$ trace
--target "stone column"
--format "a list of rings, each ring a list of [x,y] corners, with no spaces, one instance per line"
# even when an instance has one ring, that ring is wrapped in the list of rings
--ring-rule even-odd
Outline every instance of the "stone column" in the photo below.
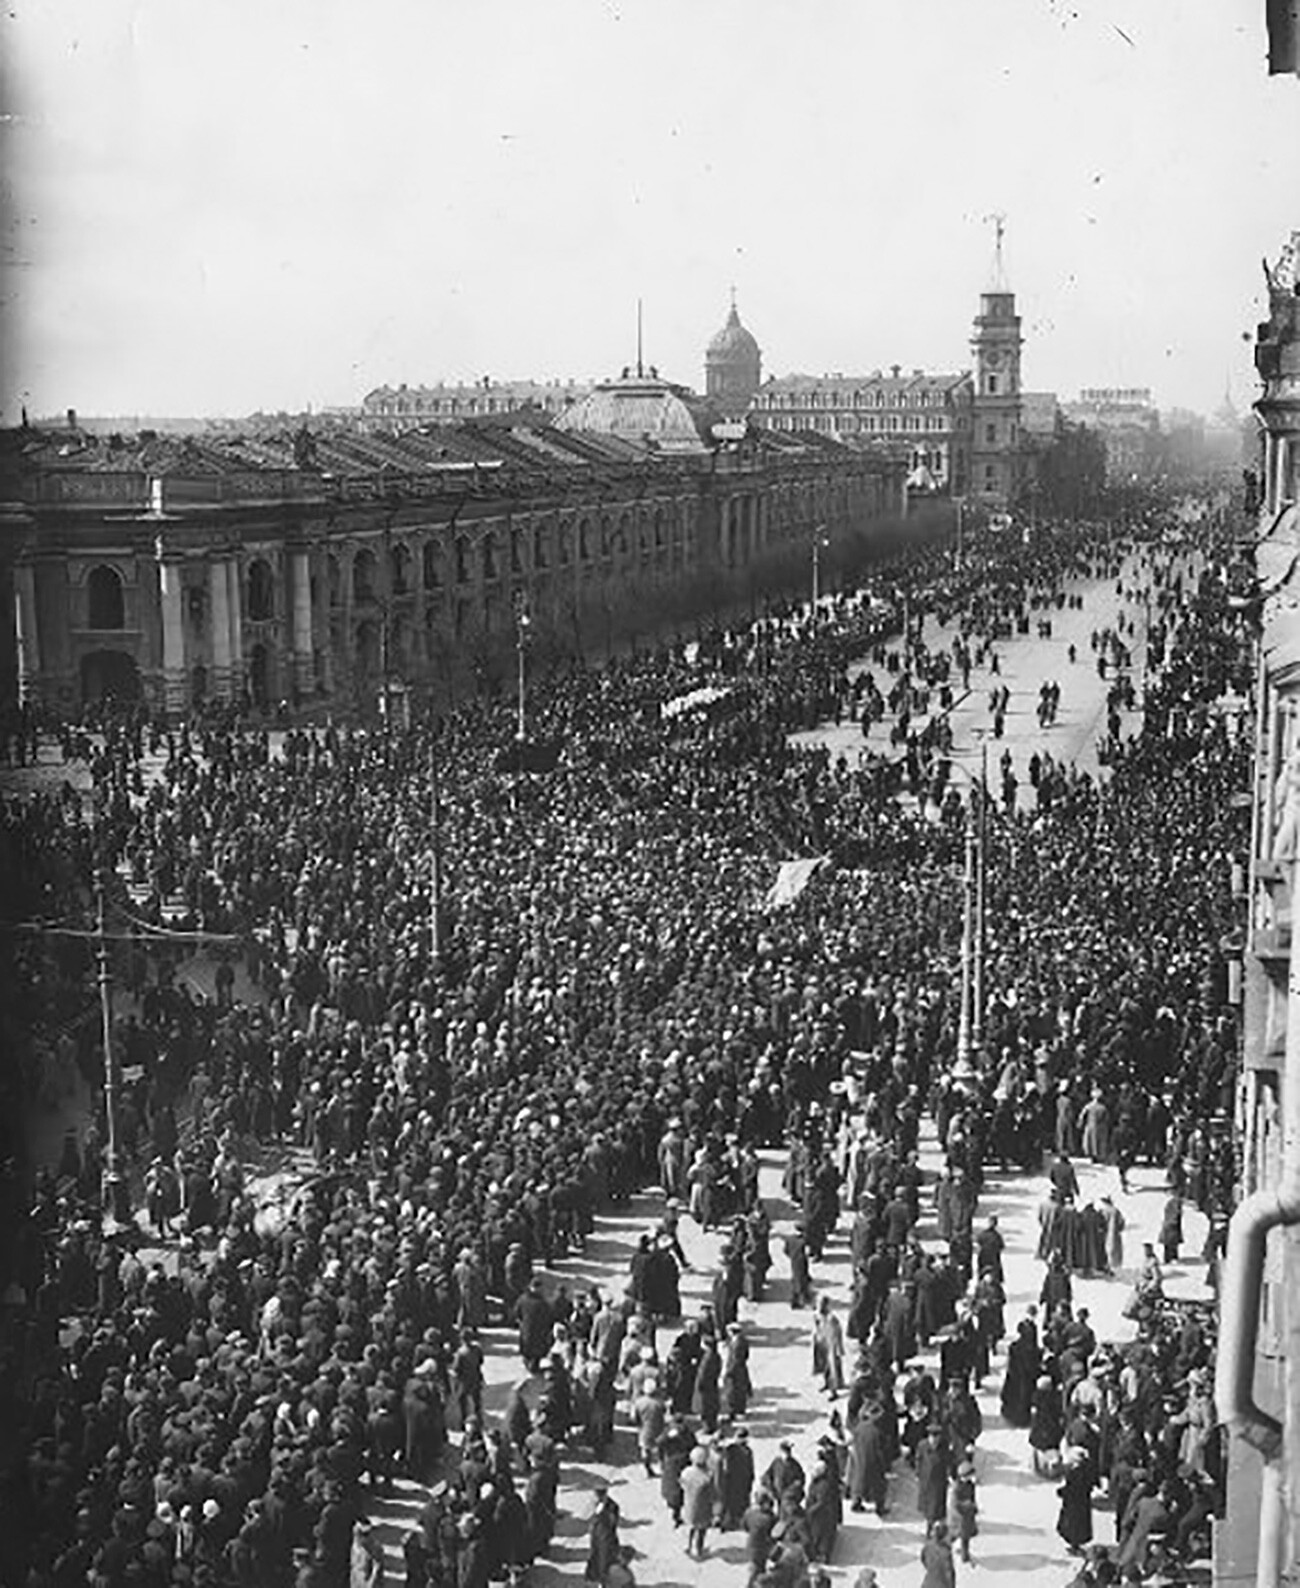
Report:
[[[225,565],[228,595],[230,662],[230,696],[237,702],[242,699],[245,673],[242,622],[242,584],[238,557],[232,557]]]
[[[158,561],[160,612],[162,629],[163,706],[168,715],[183,713],[186,702],[185,664],[180,569],[180,561],[162,556]]]
[[[231,663],[231,629],[228,576],[228,566],[225,559],[214,557],[209,562],[208,569],[211,611],[210,616],[212,640],[211,652],[212,670],[212,693],[216,699],[225,701],[230,699],[232,691]]]
[[[37,614],[35,568],[29,563],[18,563],[14,570],[15,600],[15,619],[19,699],[23,702],[34,702],[39,699],[41,663]]]
[[[314,693],[312,614],[309,553],[304,550],[294,550],[291,555],[292,641],[294,680],[300,700]]]

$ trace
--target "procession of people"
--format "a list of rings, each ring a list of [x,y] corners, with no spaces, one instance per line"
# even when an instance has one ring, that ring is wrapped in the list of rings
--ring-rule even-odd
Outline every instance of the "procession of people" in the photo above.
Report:
[[[562,1514],[582,1512],[589,1582],[635,1581],[616,1492],[593,1499],[567,1479],[580,1450],[653,1474],[684,1555],[709,1560],[719,1534],[743,1533],[750,1585],[803,1588],[834,1563],[846,1513],[891,1514],[902,1473],[914,1474],[927,1584],[979,1556],[982,1393],[1026,1436],[1025,1465],[1061,1488],[1060,1537],[1073,1552],[1093,1548],[1098,1496],[1115,1510],[1115,1567],[1147,1576],[1194,1554],[1222,1497],[1222,1466],[1206,1384],[1213,1327],[1170,1304],[1147,1267],[1133,1287],[1134,1340],[1097,1341],[1071,1277],[1125,1273],[1124,1221],[1110,1194],[1081,1205],[1073,1158],[1124,1177],[1138,1164],[1167,1175],[1166,1263],[1180,1252],[1185,1207],[1208,1219],[1214,1262],[1236,1172],[1229,1131],[1237,1035],[1221,962],[1249,747],[1211,704],[1240,681],[1241,658],[1208,520],[1194,558],[1166,545],[1156,512],[1121,543],[1108,525],[1062,525],[1033,542],[974,536],[958,569],[945,548],[916,547],[873,569],[865,588],[594,669],[562,670],[533,689],[531,732],[559,749],[550,773],[501,773],[512,703],[481,701],[412,728],[268,728],[226,715],[166,726],[128,712],[94,735],[92,811],[63,789],[5,801],[1,829],[11,923],[81,918],[101,889],[135,1005],[115,1033],[125,1064],[111,1143],[102,1107],[55,1165],[12,1165],[4,1184],[6,1493],[25,1522],[0,1539],[4,1572],[31,1588],[384,1582],[370,1512],[400,1476],[428,1491],[403,1564],[413,1588],[515,1580],[553,1548]],[[1078,583],[1127,571],[1151,616],[1144,706],[1126,734],[1108,724],[1104,779],[1040,756],[1032,800],[983,800],[988,901],[979,1042],[963,1034],[960,876],[970,800],[946,762],[942,701],[1015,634],[1049,624]],[[62,1055],[99,1093],[93,1019],[45,1030],[52,991],[79,1015],[92,992],[88,950],[17,932],[7,941],[16,992],[6,1015],[28,1051]],[[825,1398],[825,1426],[756,1471],[750,1424],[780,1417],[752,1349],[753,1322],[775,1303],[807,1308],[808,1377]],[[1007,1320],[1000,1229],[980,1201],[991,1173],[1047,1175],[1040,1229],[1045,1287],[1031,1317]],[[595,1284],[576,1275],[607,1214],[649,1191],[660,1208],[620,1274]],[[247,1195],[250,1153],[277,1144],[310,1155],[310,1173],[275,1222]],[[684,1303],[682,1221],[717,1242],[705,1305]],[[766,904],[776,866],[791,855],[827,857],[815,881],[783,908]],[[229,966],[217,998],[196,997],[176,972],[199,940]],[[856,763],[790,736],[837,719],[859,723],[865,754]],[[499,1415],[484,1402],[486,1354],[509,1352],[517,1379]],[[104,1170],[112,1147],[131,1217],[105,1220]],[[853,1274],[847,1307],[831,1302],[822,1277],[844,1260]],[[922,1135],[938,1144],[938,1177],[921,1167]],[[780,1160],[780,1191],[763,1195],[762,1167]],[[663,709],[703,689],[707,708]]]

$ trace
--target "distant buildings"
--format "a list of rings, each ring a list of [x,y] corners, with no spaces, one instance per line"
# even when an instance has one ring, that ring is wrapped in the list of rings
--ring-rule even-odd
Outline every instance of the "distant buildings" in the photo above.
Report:
[[[961,495],[969,488],[974,386],[969,373],[928,374],[918,369],[905,374],[897,364],[888,374],[808,376],[796,375],[768,379],[755,394],[749,411],[752,421],[769,429],[792,434],[807,430],[861,444],[879,444],[905,458],[910,476],[925,475],[931,489]]]
[[[1084,388],[1077,400],[1064,406],[1066,418],[1100,433],[1105,441],[1107,482],[1111,484],[1150,483],[1164,472],[1165,458],[1161,440],[1160,418],[1149,388]]]
[[[591,390],[588,383],[519,381],[495,382],[486,377],[477,383],[410,387],[406,385],[377,387],[363,398],[360,409],[360,421],[398,430],[417,427],[431,423],[444,424],[526,410],[556,417]]]

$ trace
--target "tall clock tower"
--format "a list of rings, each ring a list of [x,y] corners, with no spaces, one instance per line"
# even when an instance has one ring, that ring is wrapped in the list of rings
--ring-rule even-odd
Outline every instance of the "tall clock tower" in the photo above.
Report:
[[[1016,312],[1014,295],[1007,285],[1002,258],[1003,216],[996,219],[996,250],[991,288],[982,294],[971,343],[974,358],[975,391],[972,405],[971,492],[975,499],[997,511],[1013,503],[1019,482],[1018,462],[1021,446],[1021,319]]]

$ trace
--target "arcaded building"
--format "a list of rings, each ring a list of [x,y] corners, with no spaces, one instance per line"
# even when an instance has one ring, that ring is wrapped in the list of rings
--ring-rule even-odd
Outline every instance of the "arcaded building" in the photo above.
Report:
[[[660,630],[685,614],[724,610],[789,548],[808,545],[816,527],[835,537],[867,533],[901,508],[901,468],[820,439],[713,433],[707,405],[652,375],[605,383],[570,406],[557,424],[532,413],[385,431],[355,426],[243,437],[91,436],[77,430],[5,432],[0,487],[0,570],[8,619],[0,636],[0,692],[70,711],[108,695],[140,698],[173,714],[215,698],[321,714],[369,713],[394,688],[413,701],[442,701],[506,677],[521,603],[539,656],[596,652],[633,633]],[[583,424],[573,422],[582,401],[593,403]]]

